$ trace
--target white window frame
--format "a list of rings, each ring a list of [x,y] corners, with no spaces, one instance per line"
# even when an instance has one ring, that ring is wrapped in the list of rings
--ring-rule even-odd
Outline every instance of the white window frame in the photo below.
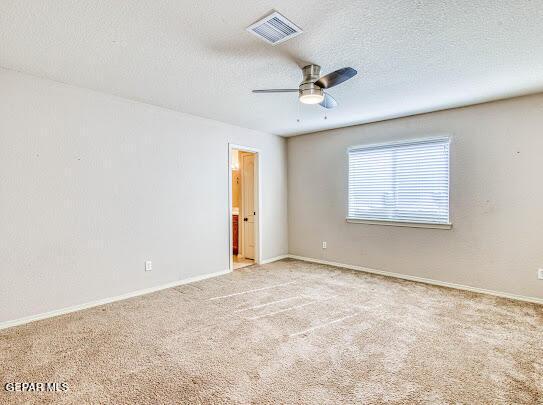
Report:
[[[347,213],[346,218],[347,223],[404,227],[439,229],[443,229],[448,230],[452,229],[451,214],[450,196],[451,158],[452,138],[448,135],[438,135],[429,137],[409,139],[405,139],[394,141],[379,143],[354,145],[347,148],[346,155],[347,159],[346,182],[346,191],[347,200],[346,209]],[[449,155],[448,208],[448,213],[449,219],[448,223],[415,222],[394,220],[378,219],[368,219],[352,218],[348,217],[349,209],[349,155],[350,151],[362,148],[368,148],[379,147],[430,141],[442,141],[449,141]]]

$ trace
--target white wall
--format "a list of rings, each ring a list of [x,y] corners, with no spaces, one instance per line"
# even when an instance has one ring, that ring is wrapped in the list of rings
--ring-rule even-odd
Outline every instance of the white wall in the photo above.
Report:
[[[289,250],[291,254],[398,273],[543,299],[543,281],[537,280],[537,268],[543,268],[543,94],[452,110],[300,136],[288,139],[288,174]],[[346,148],[351,145],[406,139],[442,133],[451,134],[451,204],[452,230],[441,230],[346,223],[347,197],[347,171]],[[321,248],[321,241],[327,241],[327,250]]]
[[[263,260],[287,253],[286,185],[286,143],[283,138],[53,82],[5,70],[0,72],[0,322],[101,299],[190,277],[228,269],[228,142],[262,149],[262,197]],[[153,272],[144,272],[144,260],[153,260]]]

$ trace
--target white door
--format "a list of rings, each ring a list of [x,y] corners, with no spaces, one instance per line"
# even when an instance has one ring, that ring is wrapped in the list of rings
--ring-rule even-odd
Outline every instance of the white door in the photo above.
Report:
[[[242,174],[241,178],[242,182],[242,200],[243,248],[243,254],[245,258],[251,259],[255,259],[255,217],[256,213],[255,202],[254,174],[255,168],[255,155],[251,153],[244,153],[241,155],[242,163]]]

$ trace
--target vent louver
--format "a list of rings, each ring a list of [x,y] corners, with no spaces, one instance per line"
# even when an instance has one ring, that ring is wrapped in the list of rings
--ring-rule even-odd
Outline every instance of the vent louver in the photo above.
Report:
[[[248,31],[265,41],[273,45],[276,45],[292,38],[302,33],[303,31],[291,21],[277,12],[274,12],[258,21],[247,28]]]

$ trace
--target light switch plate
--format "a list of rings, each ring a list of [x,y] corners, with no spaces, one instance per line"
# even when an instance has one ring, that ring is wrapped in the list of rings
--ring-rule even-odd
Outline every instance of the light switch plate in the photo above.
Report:
[[[145,264],[145,271],[151,271],[152,269],[152,261],[146,261]]]

